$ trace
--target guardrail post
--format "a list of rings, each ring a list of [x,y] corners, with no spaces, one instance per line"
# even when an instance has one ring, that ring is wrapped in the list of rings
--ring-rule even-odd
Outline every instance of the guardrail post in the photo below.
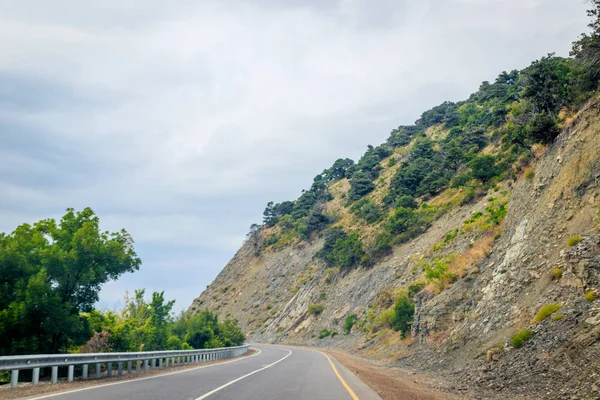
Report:
[[[82,378],[85,380],[89,379],[88,378],[88,364],[84,364],[83,367],[82,374]]]
[[[152,359],[151,367],[152,369],[156,368],[156,359]]]
[[[132,372],[132,361],[128,361],[127,364],[127,370],[128,374],[131,374]]]
[[[149,360],[147,359],[145,360],[144,361],[144,371],[147,371],[149,368]]]
[[[51,383],[55,384],[56,382],[57,384],[58,376],[58,366],[52,366],[51,369]]]
[[[101,376],[101,363],[96,363],[95,368],[95,374],[96,378],[100,378]]]
[[[123,362],[121,361],[120,360],[117,364],[118,372],[118,376],[121,376],[123,371]]]
[[[32,380],[32,384],[35,385],[37,385],[39,382],[39,378],[40,368],[33,368]]]
[[[136,373],[140,373],[141,371],[141,360],[137,360],[136,369]]]
[[[112,362],[108,362],[107,365],[107,377],[111,377],[112,375]]]
[[[19,370],[12,370],[11,373],[11,388],[17,388],[18,384]]]
[[[171,366],[175,366],[175,357],[172,357],[171,364]]]
[[[68,368],[68,381],[71,382],[73,381],[74,375],[74,365],[69,365]]]
[[[163,360],[164,359],[160,358],[158,360],[158,368],[162,369],[162,366]]]

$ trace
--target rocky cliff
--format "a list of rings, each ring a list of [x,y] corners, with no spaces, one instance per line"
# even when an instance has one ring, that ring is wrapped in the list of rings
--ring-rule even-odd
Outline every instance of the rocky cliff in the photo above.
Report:
[[[594,98],[565,123],[561,133],[551,145],[534,147],[535,155],[518,172],[498,182],[474,201],[460,201],[434,221],[425,232],[404,243],[394,245],[391,253],[371,266],[352,269],[342,273],[327,267],[316,255],[323,245],[323,235],[315,235],[309,240],[264,248],[263,242],[269,233],[265,229],[250,237],[216,279],[192,304],[190,311],[207,307],[237,318],[251,341],[314,345],[345,348],[390,365],[442,374],[454,383],[455,389],[478,398],[600,398],[600,301],[595,300],[600,288],[600,238],[598,217],[600,202],[600,98]],[[407,289],[415,308],[411,330],[405,337],[386,326],[384,314]],[[340,211],[339,199],[348,191],[348,180],[344,179],[332,185],[333,198],[324,208]],[[447,280],[424,279],[423,270],[435,270],[435,266],[443,266]],[[458,195],[456,191],[446,191],[428,201],[436,204]],[[337,224],[349,227],[360,223],[343,215]]]

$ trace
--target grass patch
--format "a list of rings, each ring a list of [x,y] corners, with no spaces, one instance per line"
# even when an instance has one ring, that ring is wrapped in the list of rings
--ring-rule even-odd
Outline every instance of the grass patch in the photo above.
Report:
[[[581,242],[584,239],[580,236],[573,236],[568,239],[567,244],[570,248],[571,247]]]
[[[562,314],[554,314],[552,317],[552,318],[554,321],[558,321],[564,318],[564,315]]]
[[[554,268],[552,272],[553,278],[556,280],[558,280],[562,278],[563,274],[563,272],[561,268]]]
[[[535,175],[534,169],[530,167],[529,167],[524,170],[524,178],[531,182],[534,179]]]
[[[309,306],[307,310],[308,314],[313,315],[319,315],[323,312],[325,307],[321,304],[317,303],[309,305]]]
[[[590,290],[585,295],[585,300],[590,303],[596,300],[596,294],[594,291]]]
[[[532,331],[529,329],[525,329],[518,332],[511,338],[511,342],[514,348],[521,348],[526,341],[532,338]]]
[[[536,322],[541,322],[548,318],[562,307],[562,305],[557,303],[550,303],[541,307],[538,311],[534,318]]]

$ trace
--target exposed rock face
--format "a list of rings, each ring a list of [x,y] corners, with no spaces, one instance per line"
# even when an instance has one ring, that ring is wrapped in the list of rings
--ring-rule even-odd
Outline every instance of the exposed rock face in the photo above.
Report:
[[[323,244],[320,240],[255,255],[254,243],[246,243],[218,277],[190,308],[209,307],[238,318],[252,340],[342,347],[361,351],[363,355],[401,366],[444,374],[457,382],[456,387],[478,398],[583,399],[600,399],[600,300],[587,301],[584,293],[600,290],[600,238],[597,219],[600,201],[600,99],[589,103],[536,163],[533,180],[521,178],[514,182],[506,182],[498,189],[510,198],[503,229],[481,256],[465,259],[465,270],[454,283],[437,292],[425,289],[414,297],[416,311],[410,339],[400,340],[398,332],[371,330],[369,313],[377,313],[390,305],[384,294],[412,283],[417,273],[416,262],[450,231],[464,227],[463,222],[476,212],[485,210],[489,199],[456,208],[436,221],[426,233],[394,249],[393,254],[370,269],[358,269],[343,275],[332,275],[313,257]],[[439,254],[466,254],[476,244],[485,242],[482,232],[474,230],[462,233]],[[532,321],[538,309],[549,302],[563,305],[555,315],[540,322]],[[516,331],[529,328],[533,336],[519,350],[512,347],[510,338]],[[349,336],[341,334],[344,318],[351,314],[357,314],[360,321]],[[321,315],[308,315],[308,306],[317,302],[325,306]],[[337,336],[319,340],[319,332],[324,329],[340,332]],[[569,248],[566,241],[574,235],[584,239]]]

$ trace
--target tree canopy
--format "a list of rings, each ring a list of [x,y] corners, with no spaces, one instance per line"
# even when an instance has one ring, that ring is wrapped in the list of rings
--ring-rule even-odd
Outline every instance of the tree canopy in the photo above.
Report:
[[[89,332],[81,312],[90,312],[97,301],[101,286],[108,281],[116,279],[125,273],[138,270],[141,263],[134,250],[132,237],[124,230],[112,233],[100,231],[98,218],[90,208],[77,212],[70,208],[59,222],[48,218],[32,225],[23,224],[10,234],[0,234],[0,354],[54,353],[86,340]]]

